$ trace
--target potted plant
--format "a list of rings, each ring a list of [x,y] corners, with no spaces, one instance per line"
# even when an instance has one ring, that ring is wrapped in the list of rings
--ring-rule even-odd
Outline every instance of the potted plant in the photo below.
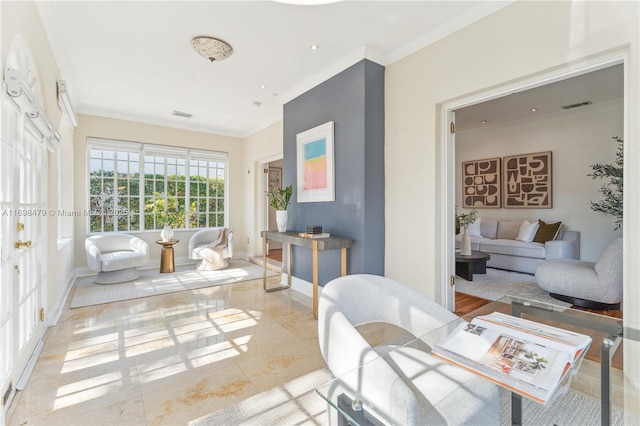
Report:
[[[467,231],[468,226],[476,221],[477,210],[473,209],[465,214],[456,214],[455,220],[456,228],[462,229],[461,248],[460,254],[464,256],[471,255],[471,244],[470,237]]]
[[[279,232],[286,232],[288,219],[287,208],[290,203],[293,191],[292,184],[284,188],[280,188],[275,186],[270,188],[266,193],[267,197],[268,197],[270,206],[276,209],[276,221]]]

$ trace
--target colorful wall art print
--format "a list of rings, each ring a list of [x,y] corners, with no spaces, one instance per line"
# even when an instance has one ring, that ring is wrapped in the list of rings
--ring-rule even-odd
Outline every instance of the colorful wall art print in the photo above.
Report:
[[[501,208],[501,158],[494,158],[464,162],[462,164],[462,176],[463,208]]]
[[[334,122],[331,121],[301,133],[296,136],[297,162],[297,202],[315,202],[334,201],[335,197],[334,178]]]
[[[304,190],[321,190],[327,188],[327,161],[326,138],[321,138],[321,139],[304,144],[304,161],[303,186]]]
[[[504,185],[503,198],[503,204],[505,208],[552,208],[552,155],[551,151],[518,155],[503,158],[503,181]]]

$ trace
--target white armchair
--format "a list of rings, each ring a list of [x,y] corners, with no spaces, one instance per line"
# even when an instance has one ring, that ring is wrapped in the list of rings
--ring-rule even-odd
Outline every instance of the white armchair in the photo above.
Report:
[[[538,285],[543,289],[549,292],[552,297],[582,307],[596,309],[619,309],[623,294],[623,238],[618,238],[608,245],[596,263],[572,259],[552,259],[541,263],[535,271],[535,275]]]
[[[149,258],[149,244],[139,238],[128,234],[109,233],[88,237],[85,242],[88,269],[98,273],[94,282],[98,284],[112,284],[135,280],[141,275],[136,267],[147,265]]]
[[[233,231],[223,227],[214,227],[200,230],[193,234],[189,241],[188,250],[190,259],[202,259],[202,263],[198,266],[198,270],[217,270],[229,267],[228,261],[233,255]],[[226,232],[226,243],[223,233]]]
[[[372,348],[355,327],[376,322],[388,323],[403,328],[418,337],[457,318],[454,314],[420,293],[391,279],[373,275],[349,275],[335,279],[324,286],[319,302],[318,335],[321,353],[333,375],[342,378],[343,384],[368,401],[368,411],[384,424],[399,425],[464,424],[500,424],[499,399],[497,386],[462,369],[412,348],[401,348],[390,353],[390,363],[377,362],[375,374],[365,374],[356,369],[361,365],[379,357],[379,351],[388,352],[388,346]],[[344,374],[351,371],[357,374]]]

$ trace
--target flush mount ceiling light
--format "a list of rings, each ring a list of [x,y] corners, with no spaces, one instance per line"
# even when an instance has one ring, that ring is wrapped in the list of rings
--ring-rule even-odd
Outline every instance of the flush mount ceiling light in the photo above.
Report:
[[[232,55],[233,51],[232,47],[224,41],[213,37],[204,36],[200,36],[192,39],[191,43],[193,47],[199,54],[212,62],[226,59]]]

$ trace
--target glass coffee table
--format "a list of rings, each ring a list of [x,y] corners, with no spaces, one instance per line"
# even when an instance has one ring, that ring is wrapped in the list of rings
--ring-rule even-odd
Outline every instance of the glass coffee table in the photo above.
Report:
[[[430,350],[461,324],[470,321],[476,316],[489,314],[496,311],[551,325],[591,336],[593,340],[588,351],[582,353],[550,400],[544,405],[510,391],[511,406],[509,410],[501,410],[501,424],[532,424],[538,419],[552,419],[559,416],[554,422],[560,424],[563,411],[568,409],[563,403],[563,399],[568,390],[578,394],[596,409],[600,409],[600,418],[590,421],[606,425],[614,423],[633,424],[640,421],[640,393],[638,388],[640,381],[640,330],[623,327],[622,320],[556,305],[529,301],[513,297],[506,297],[497,301],[491,302],[467,315],[417,338],[412,336],[394,340],[386,353],[354,370],[332,380],[316,389],[317,393],[326,400],[331,414],[337,417],[338,425],[378,425],[385,424],[386,413],[379,413],[376,406],[368,401],[366,389],[354,389],[349,383],[374,383],[376,372],[382,363],[394,365],[391,359],[393,352],[411,348],[413,354],[417,348],[426,357],[433,357]]]

